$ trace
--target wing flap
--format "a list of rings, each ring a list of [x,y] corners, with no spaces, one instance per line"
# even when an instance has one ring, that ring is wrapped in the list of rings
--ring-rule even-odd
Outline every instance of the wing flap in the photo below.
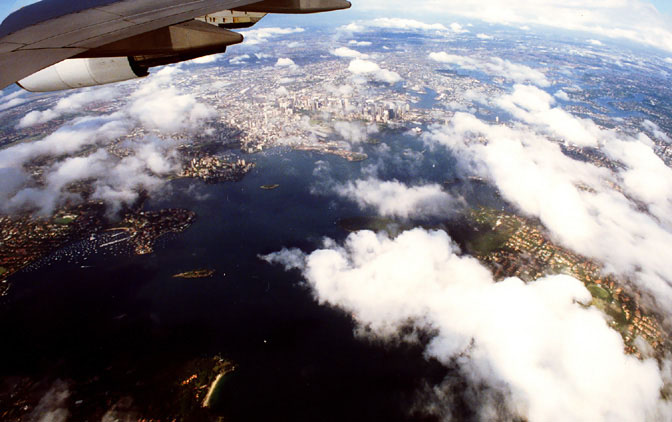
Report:
[[[23,44],[10,43],[0,42],[0,54],[3,53],[7,53],[18,49],[24,46]]]

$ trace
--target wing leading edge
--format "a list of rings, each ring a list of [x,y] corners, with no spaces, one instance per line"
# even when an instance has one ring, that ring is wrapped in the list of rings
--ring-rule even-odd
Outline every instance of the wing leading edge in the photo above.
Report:
[[[144,68],[191,59],[205,55],[223,52],[227,46],[242,41],[242,36],[228,30],[253,25],[267,13],[314,13],[348,8],[351,4],[345,0],[266,0],[261,2],[252,0],[89,0],[81,3],[68,0],[44,0],[19,10],[6,18],[0,26],[0,89],[67,59],[76,58],[91,60],[114,57],[128,57],[130,65],[139,76],[138,63]],[[213,15],[213,23],[202,17]]]

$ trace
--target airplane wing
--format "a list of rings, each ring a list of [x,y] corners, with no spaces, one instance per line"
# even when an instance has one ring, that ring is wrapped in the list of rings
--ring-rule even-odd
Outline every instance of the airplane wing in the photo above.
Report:
[[[145,76],[148,68],[223,52],[227,46],[241,42],[243,36],[229,30],[253,25],[267,13],[313,13],[349,8],[351,3],[344,0],[90,0],[43,0],[19,10],[8,16],[0,25],[0,89],[17,82],[29,90],[44,91],[94,85]]]

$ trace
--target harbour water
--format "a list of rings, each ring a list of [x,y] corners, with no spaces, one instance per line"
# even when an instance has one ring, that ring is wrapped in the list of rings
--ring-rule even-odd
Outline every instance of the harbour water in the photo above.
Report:
[[[278,148],[252,156],[258,166],[240,182],[213,184],[184,179],[172,181],[164,194],[147,201],[146,210],[182,207],[195,211],[198,219],[187,231],[159,239],[152,255],[136,257],[123,241],[105,248],[91,248],[84,243],[71,246],[71,259],[47,259],[41,266],[15,275],[12,290],[0,309],[0,333],[4,346],[0,369],[6,377],[28,377],[48,383],[60,378],[71,385],[73,399],[82,400],[82,417],[127,395],[143,406],[158,407],[157,385],[171,381],[171,374],[192,359],[218,355],[234,362],[238,369],[229,377],[216,411],[237,420],[396,420],[415,419],[404,410],[413,408],[423,387],[440,382],[447,370],[437,363],[424,360],[419,345],[392,346],[355,338],[349,314],[317,304],[298,273],[267,264],[257,257],[289,246],[311,251],[319,247],[325,236],[341,241],[349,234],[336,223],[342,218],[372,215],[372,210],[360,210],[356,204],[335,195],[331,186],[375,173],[382,179],[416,183],[424,180],[439,183],[456,178],[451,157],[445,154],[431,154],[415,136],[390,131],[379,134],[383,144],[361,146],[371,159],[353,164],[338,157]],[[198,279],[172,278],[174,274],[205,268],[215,270],[213,277]],[[278,189],[264,190],[259,186],[278,184]]]

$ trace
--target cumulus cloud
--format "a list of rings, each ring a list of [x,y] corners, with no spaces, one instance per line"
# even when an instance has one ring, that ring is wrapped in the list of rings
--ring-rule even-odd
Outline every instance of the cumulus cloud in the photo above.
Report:
[[[97,102],[106,101],[120,94],[114,87],[104,87],[102,88],[93,88],[87,89],[77,92],[59,100],[53,108],[42,111],[32,111],[22,118],[18,123],[17,128],[26,128],[45,123],[58,118],[66,114],[76,113],[89,104]]]
[[[133,121],[139,123],[149,129],[154,129],[164,132],[193,131],[201,127],[204,123],[213,118],[216,114],[215,110],[209,105],[199,102],[193,93],[185,93],[173,85],[176,76],[184,72],[179,66],[171,67],[164,68],[144,81],[136,91],[130,97],[128,106],[122,111]]]
[[[224,57],[224,55],[222,54],[213,54],[194,59],[190,62],[197,64],[208,64],[217,62],[220,59]]]
[[[523,122],[544,128],[546,132],[562,139],[569,143],[584,146],[598,146],[598,141],[602,131],[593,121],[575,117],[559,107],[553,107],[555,101],[552,96],[536,87],[524,85],[515,85],[513,93],[505,95],[494,100],[495,104]]]
[[[528,25],[539,25],[591,33],[601,37],[630,40],[672,52],[672,26],[668,17],[657,10],[650,2],[642,0],[624,0],[617,2],[601,0],[589,0],[578,2],[535,0],[514,0],[503,3],[497,0],[421,0],[413,3],[413,9],[418,13],[423,13],[436,19],[440,16],[447,20],[450,16],[459,16],[481,20],[490,23],[503,24],[530,29]],[[407,10],[409,4],[401,0],[361,0],[357,5],[359,9],[365,11],[375,10],[380,11]]]
[[[394,84],[402,80],[401,76],[397,73],[380,67],[377,63],[368,60],[358,59],[353,59],[350,63],[348,70],[355,75],[363,75],[371,77],[374,80],[391,84]]]
[[[251,56],[247,54],[246,54],[235,56],[229,60],[229,63],[235,65],[243,64],[243,63],[251,58]]]
[[[481,33],[480,33],[475,36],[478,38],[484,40],[489,40],[493,39],[493,37],[487,34]]]
[[[279,58],[274,66],[279,67],[290,67],[294,68],[298,66],[296,64],[292,59],[288,58]]]
[[[356,144],[364,142],[369,138],[369,135],[378,133],[378,127],[374,124],[365,124],[361,122],[349,122],[339,121],[334,124],[334,129],[339,135],[352,144]]]
[[[337,56],[337,57],[352,58],[366,59],[369,57],[368,55],[346,47],[340,47],[331,51],[331,54]]]
[[[665,133],[659,126],[649,120],[644,120],[642,123],[643,128],[651,132],[654,137],[667,143],[668,144],[672,144],[672,138]]]
[[[48,122],[57,118],[61,116],[61,114],[49,109],[46,110],[42,111],[35,110],[30,112],[21,119],[17,125],[17,129],[20,129],[34,126]]]
[[[588,43],[595,46],[602,46],[604,45],[601,41],[593,39],[589,39],[591,40],[588,40]]]
[[[244,45],[256,45],[268,41],[268,39],[291,34],[304,32],[305,30],[299,27],[289,28],[270,27],[268,28],[263,28],[245,31],[240,32],[245,37],[245,41]]]
[[[150,86],[146,87],[144,91],[136,95],[134,100],[129,109],[129,114],[134,118],[140,121],[145,127],[172,132],[197,129],[206,121],[217,115],[213,108],[205,104],[198,102],[192,94],[182,94],[174,87],[163,87],[156,85],[150,94]]]
[[[570,101],[570,97],[569,96],[566,92],[562,90],[559,90],[553,95],[557,98],[564,101]]]
[[[474,258],[463,256],[445,232],[416,229],[393,238],[367,231],[351,234],[342,246],[331,240],[326,240],[323,248],[306,255],[299,250],[286,250],[263,257],[266,261],[301,270],[318,303],[342,309],[352,315],[359,325],[358,335],[393,341],[418,341],[407,335],[409,326],[432,334],[432,339],[426,346],[425,354],[452,368],[457,366],[460,376],[467,381],[458,391],[480,420],[519,419],[548,422],[559,421],[667,420],[672,415],[669,403],[661,399],[663,377],[655,360],[648,359],[641,361],[625,354],[621,336],[609,327],[598,309],[583,306],[591,301],[591,295],[579,281],[567,276],[551,276],[526,284],[516,277],[495,283],[490,272]],[[450,408],[444,408],[441,416],[446,420],[453,420]],[[449,384],[457,375],[454,370],[444,383]]]
[[[648,297],[651,306],[669,318],[672,299],[672,266],[666,254],[672,241],[672,172],[651,149],[651,140],[644,134],[633,137],[599,127],[591,121],[575,117],[553,105],[552,97],[538,88],[517,86],[512,94],[506,94],[492,102],[513,114],[514,118],[526,124],[490,125],[470,114],[457,113],[448,125],[436,128],[423,137],[431,145],[441,145],[453,152],[461,168],[489,179],[496,185],[505,198],[527,214],[539,218],[560,244],[603,263],[606,269],[633,281]],[[549,139],[549,135],[576,144],[602,148],[603,153],[621,165],[614,170],[574,159],[563,153],[558,143]]]
[[[362,47],[367,47],[372,45],[372,43],[368,41],[364,41],[351,40],[348,44],[350,45]]]
[[[336,193],[355,202],[363,209],[374,208],[381,216],[398,217],[403,219],[450,215],[460,203],[449,194],[442,190],[441,186],[436,184],[410,187],[398,181],[383,181],[371,178],[366,180],[359,180],[335,187]]]
[[[26,92],[24,91],[16,91],[12,93],[4,95],[0,95],[0,111],[6,110],[14,107],[24,103],[28,100],[25,96]]]
[[[461,34],[462,33],[466,33],[470,32],[470,31],[466,29],[461,25],[458,23],[452,23],[450,26],[451,30],[455,33]]]
[[[105,143],[126,133],[129,128],[129,123],[121,119],[119,115],[111,115],[111,116],[79,118],[39,141],[19,144],[0,151],[0,168],[9,168],[20,166],[27,161],[42,156],[58,156],[76,153],[87,146]]]
[[[11,212],[17,211],[34,210],[43,215],[49,215],[58,207],[70,201],[78,202],[83,198],[66,192],[66,187],[71,183],[93,180],[93,191],[90,199],[101,200],[107,203],[109,213],[114,214],[123,205],[132,205],[139,197],[141,191],[154,192],[163,186],[164,180],[156,176],[163,176],[179,171],[179,166],[173,145],[156,139],[149,138],[127,145],[130,154],[122,159],[114,156],[101,147],[90,154],[67,158],[56,163],[45,171],[44,186],[26,187],[14,193],[4,205],[5,210]]]
[[[361,32],[365,30],[365,27],[357,23],[353,22],[346,25],[341,26],[337,29],[340,31],[347,32],[355,33],[353,32]]]
[[[488,59],[482,59],[450,54],[443,52],[434,52],[429,54],[429,58],[440,63],[451,64],[467,70],[480,71],[490,75],[499,76],[518,83],[523,83],[528,82],[543,87],[549,87],[550,83],[544,74],[537,70],[524,65],[518,64],[496,57],[492,57]]]
[[[0,151],[0,174],[4,176],[0,189],[2,210],[6,212],[31,211],[46,215],[62,205],[80,202],[83,198],[70,192],[68,188],[72,183],[84,182],[92,188],[87,194],[93,199],[106,201],[112,214],[123,205],[133,203],[142,191],[153,192],[164,186],[164,176],[177,172],[179,168],[176,152],[177,144],[169,139],[163,141],[152,137],[141,138],[134,142],[122,140],[134,127],[141,126],[163,132],[190,132],[202,127],[215,114],[212,108],[197,101],[193,94],[183,94],[174,87],[171,82],[181,69],[170,67],[156,73],[128,98],[128,103],[117,112],[104,116],[76,118],[43,139],[35,142],[17,144]],[[102,89],[82,92],[63,98],[52,109],[55,113],[68,112],[98,99],[108,98],[110,90]],[[51,157],[53,163],[42,168],[40,178],[29,177],[23,167],[27,162],[46,156]],[[111,143],[125,151],[120,157],[107,151]]]
[[[351,95],[354,91],[354,89],[352,85],[345,84],[343,85],[334,86],[334,85],[329,84],[325,86],[325,89],[332,94],[341,97],[346,97]]]

